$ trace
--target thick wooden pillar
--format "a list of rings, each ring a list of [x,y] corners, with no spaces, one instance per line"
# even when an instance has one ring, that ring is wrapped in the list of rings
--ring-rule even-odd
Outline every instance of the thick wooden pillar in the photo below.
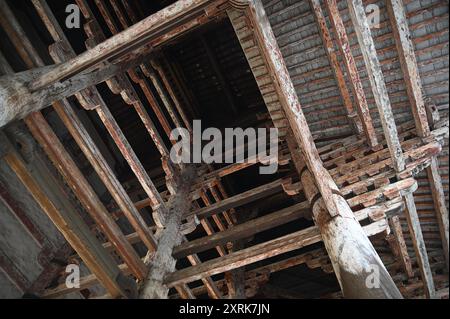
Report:
[[[305,194],[312,207],[313,219],[319,229],[344,297],[349,298],[403,298],[399,291],[357,219],[345,200],[342,196],[335,194],[340,208],[338,216],[331,217],[324,204],[324,200],[319,193],[312,175],[306,168],[301,158],[297,156],[296,160]],[[287,141],[292,145],[292,141]]]
[[[184,214],[191,208],[190,188],[195,172],[191,167],[187,167],[176,180],[175,193],[171,197],[167,205],[168,209],[163,232],[159,240],[157,249],[152,259],[151,267],[140,292],[139,297],[142,299],[156,299],[167,298],[169,289],[163,282],[166,275],[174,271],[176,262],[172,255],[173,248],[181,243],[183,237],[180,231],[180,225]]]
[[[283,110],[292,130],[290,150],[306,191],[305,183],[312,185],[315,192],[310,192],[307,196],[313,206],[314,218],[324,241],[345,296],[349,298],[402,298],[393,281],[344,198],[339,194],[339,190],[328,172],[324,167],[317,150],[283,58],[260,0],[231,1],[233,8],[229,10],[229,15],[234,16],[241,14],[236,12],[242,11],[251,24],[266,66],[270,70]],[[380,287],[371,288],[367,285],[369,266],[376,268],[380,275]],[[305,179],[308,175],[309,182]]]

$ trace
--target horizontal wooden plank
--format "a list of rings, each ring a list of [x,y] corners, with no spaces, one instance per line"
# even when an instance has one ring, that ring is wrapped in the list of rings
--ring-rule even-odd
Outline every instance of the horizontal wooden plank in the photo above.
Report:
[[[185,215],[185,217],[196,215],[200,219],[202,219],[229,209],[243,205],[262,198],[267,196],[272,195],[282,190],[282,179],[277,179],[277,180],[236,195],[215,203],[209,206],[201,208],[197,210],[192,211]]]
[[[173,252],[173,257],[177,259],[212,248],[230,242],[250,236],[263,231],[289,222],[299,218],[309,209],[309,202],[302,202],[278,211],[249,221],[235,226],[224,231],[216,233],[210,236],[204,237],[188,242],[182,244],[175,248]]]

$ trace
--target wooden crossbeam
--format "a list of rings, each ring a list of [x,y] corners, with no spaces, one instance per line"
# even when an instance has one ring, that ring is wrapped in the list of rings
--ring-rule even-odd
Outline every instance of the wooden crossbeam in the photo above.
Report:
[[[402,171],[405,167],[405,163],[400,143],[398,138],[398,134],[384,78],[378,58],[367,18],[364,10],[365,10],[361,0],[347,0],[350,16],[353,23],[354,27],[364,60],[374,98],[380,117],[381,122],[387,143],[389,149],[394,162],[394,166],[397,172]],[[328,0],[329,3],[334,0]]]
[[[98,197],[62,144],[41,113],[36,112],[24,119],[32,134],[42,147],[63,177],[67,180],[69,185],[91,216],[99,225],[101,229],[112,243],[113,242],[117,251],[128,264],[137,278],[144,278],[146,271],[145,266],[139,258],[135,250],[128,242],[119,228],[115,223]],[[23,52],[20,47],[16,48],[21,54],[25,61],[30,61],[29,67],[42,66],[44,64],[39,55],[34,49],[31,43],[17,21],[12,13],[7,15],[5,23],[9,23],[14,33],[9,36],[19,38],[29,50],[28,52]],[[10,12],[5,1],[0,2],[5,12]],[[16,45],[20,45],[20,41],[15,41]],[[29,55],[34,57],[30,60]]]
[[[333,268],[340,270],[335,272],[343,290],[347,296],[356,298],[363,296],[374,298],[400,298],[401,296],[393,281],[364,232],[359,223],[351,217],[353,213],[344,198],[339,195],[339,191],[335,183],[322,163],[304,115],[286,66],[262,4],[259,0],[243,0],[230,3],[234,9],[227,12],[237,33],[239,28],[236,24],[240,20],[249,24],[261,55],[264,66],[268,71],[275,90],[275,95],[282,107],[283,113],[288,121],[291,132],[287,132],[288,143],[292,159],[301,178],[304,191],[313,208],[314,220],[324,238],[328,253],[332,256]],[[376,263],[382,272],[383,289],[370,290],[364,285],[365,277],[364,271],[342,270],[352,266],[341,258],[342,251],[341,246],[350,241],[354,242],[354,245],[350,245],[347,254],[353,256],[359,270],[364,269],[366,264]],[[308,182],[302,178],[309,173]],[[343,274],[351,273],[352,275],[343,278]],[[312,187],[306,187],[305,182]],[[240,43],[245,49],[245,44]],[[253,72],[258,72],[253,68]]]
[[[260,244],[232,253],[228,255],[204,262],[200,265],[183,269],[175,272],[167,276],[165,280],[166,284],[171,287],[176,284],[187,283],[203,278],[205,276],[210,276],[237,268],[265,259],[272,257],[319,242],[322,238],[316,225],[303,230]],[[364,227],[367,236],[372,236],[386,230],[388,226],[384,219]]]
[[[328,14],[342,57],[347,74],[351,90],[357,107],[357,111],[359,115],[368,143],[371,147],[375,147],[378,143],[367,102],[360,77],[351,51],[346,31],[342,20],[335,0],[326,0],[324,1]],[[320,9],[320,1],[314,0],[313,7],[319,22],[324,27],[320,27],[323,33],[326,28],[326,24]],[[340,66],[336,58],[334,58],[335,70],[338,70]],[[345,80],[341,78],[340,82],[344,81],[340,86],[346,87]],[[332,47],[332,44],[327,45]],[[338,75],[335,76],[339,79]]]
[[[209,206],[192,211],[186,214],[185,217],[192,216],[196,215],[199,219],[202,219],[226,210],[236,207],[244,205],[251,202],[274,194],[282,190],[282,179],[277,179],[277,180],[261,186],[252,189],[234,196],[224,199]]]
[[[235,226],[227,230],[219,232],[205,238],[204,237],[184,243],[173,250],[173,254],[174,258],[179,259],[193,253],[197,253],[223,244],[245,238],[268,229],[284,224],[296,219],[300,218],[309,207],[309,202],[302,202],[292,206],[264,216]]]
[[[410,101],[416,128],[419,136],[428,136],[430,133],[430,128],[428,123],[424,100],[422,85],[416,59],[414,48],[409,30],[408,22],[402,0],[388,0],[386,3],[389,16],[390,22],[394,36],[400,62],[407,93]]]
[[[411,262],[409,257],[407,247],[403,235],[401,224],[398,216],[393,216],[390,220],[390,226],[395,241],[399,251],[398,256],[405,272],[409,278],[412,278],[414,275]]]
[[[430,129],[427,117],[426,106],[424,100],[424,93],[415,54],[414,47],[409,29],[408,22],[402,0],[387,0],[387,9],[395,39],[397,49],[408,96],[410,101],[416,128],[419,136],[425,137],[430,135]],[[448,212],[445,201],[439,170],[438,160],[433,158],[430,165],[427,169],[427,174],[429,181],[436,213],[436,217],[438,221],[444,253],[446,259],[447,267],[449,266],[449,235]]]
[[[38,204],[66,239],[77,252],[98,280],[105,288],[112,297],[126,297],[127,295],[117,280],[120,275],[120,271],[112,257],[102,248],[100,243],[90,231],[88,227],[77,212],[64,209],[58,209],[55,204],[43,190],[36,179],[30,172],[25,163],[17,153],[13,149],[4,133],[0,131],[0,155],[17,175]]]
[[[345,80],[344,75],[341,69],[336,52],[335,53],[334,45],[321,8],[319,0],[310,0],[311,6],[315,15],[319,30],[325,49],[330,64],[333,69],[335,77],[341,96],[343,104],[347,111],[347,116],[351,125],[356,133],[357,134],[362,133],[362,124],[358,114],[354,110],[351,98]],[[370,136],[367,136],[367,140],[371,142]]]
[[[47,86],[47,85],[72,76],[84,70],[108,59],[116,58],[137,48],[147,43],[163,32],[167,32],[175,26],[196,18],[200,17],[209,4],[217,4],[221,1],[205,0],[180,0],[135,24],[126,30],[112,37],[65,63],[60,64],[53,70],[45,75],[34,80],[30,87],[34,90]]]
[[[396,126],[380,63],[378,59],[377,54],[364,7],[361,0],[347,0],[350,16],[353,23],[369,77],[376,105],[379,112],[383,129],[394,167],[397,173],[401,173],[406,167],[402,149],[399,140]],[[433,280],[426,249],[416,208],[412,194],[408,193],[404,197],[407,218],[409,229],[413,239],[413,244],[418,260],[419,266],[427,295],[432,298],[435,290]]]

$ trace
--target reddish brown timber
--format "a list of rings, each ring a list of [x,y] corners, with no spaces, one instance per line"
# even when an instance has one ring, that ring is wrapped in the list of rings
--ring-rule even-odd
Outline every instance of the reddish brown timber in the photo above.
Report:
[[[414,275],[411,263],[403,235],[401,224],[398,216],[393,216],[390,221],[391,230],[397,244],[399,251],[399,257],[406,274],[411,279]]]
[[[204,262],[200,265],[187,268],[180,270],[168,275],[165,279],[166,284],[171,287],[177,284],[191,282],[202,278],[234,269],[265,259],[275,256],[316,243],[321,241],[321,236],[317,227],[313,226],[276,239],[234,252],[225,256]],[[385,230],[388,226],[385,220],[382,220],[368,225],[363,229],[367,229],[366,236],[371,236]]]
[[[353,23],[368,74],[375,101],[380,117],[381,122],[387,143],[389,149],[394,162],[394,166],[397,172],[403,171],[405,164],[400,144],[392,110],[383,75],[366,15],[362,3],[360,0],[347,0],[350,16]],[[334,0],[329,0],[328,3],[335,2]]]
[[[361,0],[347,0],[350,15],[357,37],[369,77],[376,105],[380,115],[381,122],[395,171],[399,174],[405,169],[406,165],[399,139],[385,82],[380,63],[378,59],[368,20],[365,12],[365,8]],[[429,298],[433,298],[435,292],[433,280],[426,249],[416,208],[412,194],[407,194],[404,196],[406,211],[406,215],[410,232],[413,240],[413,244],[416,254],[426,294]]]
[[[98,174],[100,178],[108,189],[111,195],[124,213],[130,223],[139,235],[142,241],[150,251],[154,251],[157,245],[156,240],[146,223],[136,208],[128,195],[101,153],[75,113],[71,105],[66,99],[62,101],[54,103],[54,107],[59,116],[87,158]]]
[[[125,237],[113,220],[104,206],[75,163],[66,150],[41,113],[35,112],[29,116],[24,120],[32,134],[42,147],[50,159],[94,220],[96,221],[110,241],[113,242],[117,251],[132,270],[137,278],[143,278],[146,272],[144,264],[140,260],[132,246],[128,243]],[[34,50],[33,46],[20,26],[17,22],[13,14],[8,14],[6,23],[13,26],[14,33],[9,36],[19,36],[19,39],[26,44],[25,46]],[[39,66],[44,65],[38,53],[34,51],[34,62]],[[3,0],[1,5],[9,9]],[[26,65],[31,68],[37,65]],[[31,53],[23,53],[27,55]]]
[[[160,63],[159,64],[156,60],[152,60],[151,63],[152,67],[157,71],[163,83],[177,110],[181,117],[186,128],[190,131],[192,130],[191,124],[188,117],[181,104],[181,103],[173,90],[165,73]]]
[[[64,236],[65,238],[77,252],[95,275],[98,280],[106,289],[112,297],[126,296],[126,294],[117,281],[120,271],[116,265],[113,258],[103,249],[98,241],[93,235],[80,216],[74,211],[59,210],[55,205],[43,191],[36,180],[29,171],[20,156],[12,148],[4,133],[0,132],[0,154],[19,178],[42,209]]]
[[[294,86],[290,78],[288,71],[267,17],[264,10],[263,6],[259,0],[254,0],[250,1],[244,0],[246,8],[243,12],[246,18],[253,29],[255,40],[262,54],[265,65],[271,74],[271,78],[275,88],[275,94],[282,106],[284,114],[289,122],[296,143],[300,148],[305,158],[305,162],[317,181],[319,190],[326,201],[329,212],[333,217],[339,214],[335,200],[332,195],[333,191],[337,191],[337,187],[328,172],[323,166],[297,96]],[[227,12],[232,21],[236,16],[243,15],[237,9],[230,9]]]
[[[361,119],[368,143],[372,148],[378,144],[376,135],[373,126],[367,102],[360,77],[351,51],[346,31],[338,10],[337,5],[335,0],[325,0],[324,2],[327,9],[329,18],[333,28],[338,43],[349,80],[350,85],[357,108],[358,113]]]
[[[309,208],[309,202],[302,202],[289,207],[253,220],[248,221],[244,223],[236,225],[224,231],[219,232],[212,235],[187,242],[175,247],[172,254],[173,254],[174,258],[179,259],[193,253],[197,253],[214,247],[218,245],[222,245],[231,242],[244,238],[274,227],[290,222],[303,216],[305,210]]]
[[[211,205],[197,210],[192,211],[185,215],[185,217],[196,215],[200,219],[205,218],[223,211],[239,206],[243,205],[256,200],[276,193],[282,190],[282,178],[239,194],[222,200]]]
[[[54,70],[35,80],[31,86],[33,90],[44,87],[59,80],[68,78],[93,66],[108,59],[116,58],[141,46],[153,39],[157,36],[172,29],[181,24],[193,19],[201,14],[210,5],[217,5],[224,1],[200,0],[180,0],[153,14],[122,32],[111,37],[93,48],[66,62],[56,66]]]
[[[349,217],[353,214],[344,199],[340,195],[336,185],[322,163],[307,124],[287,69],[261,2],[257,0],[239,2],[249,4],[243,13],[250,22],[256,35],[256,40],[264,55],[273,80],[276,86],[276,90],[286,116],[289,121],[296,143],[289,148],[298,172],[302,173],[305,163],[311,173],[310,180],[311,184],[317,183],[317,189],[323,199],[318,199],[327,207],[316,212],[329,215],[327,220],[323,215],[320,219],[321,231],[327,233],[327,229],[336,227],[335,231],[328,234],[326,246],[333,251],[329,255],[335,255],[334,264],[344,267],[349,265],[339,258],[339,245],[335,245],[336,241],[341,243],[347,241],[354,235],[354,240],[360,245],[359,249],[352,249],[350,255],[361,257],[355,259],[355,267],[367,265],[367,263],[376,263],[383,271],[383,281],[385,285],[382,289],[370,292],[364,285],[364,276],[360,269],[359,276],[345,277],[346,285],[341,285],[349,297],[368,295],[383,297],[401,297],[396,287],[371,244],[356,221]],[[347,239],[336,236],[338,240],[334,241],[333,235],[347,233],[338,229],[341,228],[346,229],[351,226],[352,232]],[[228,10],[231,19],[242,13],[237,10]],[[360,289],[352,290],[353,280],[358,280]],[[300,149],[304,159],[299,156],[295,159],[294,154],[300,155]],[[302,182],[306,194],[306,186],[302,178]],[[346,221],[352,224],[346,226]],[[340,273],[337,273],[338,279],[340,279]],[[295,147],[299,147],[298,152]]]
[[[423,96],[423,90],[413,45],[410,34],[404,6],[402,0],[387,0],[387,10],[389,14],[390,23],[392,28],[399,57],[401,67],[406,87],[407,92],[413,113],[417,131],[420,136],[428,136],[430,132]]]
[[[321,241],[320,240],[320,233],[316,227],[312,227],[265,243],[260,244],[232,253],[228,255],[204,262],[197,266],[180,270],[168,275],[165,280],[166,284],[170,287],[176,284],[183,283],[188,283],[205,277],[224,272],[250,264],[260,260],[265,259]]]
[[[436,215],[439,226],[443,249],[447,265],[447,269],[449,264],[449,217],[447,208],[446,203],[444,191],[442,185],[441,177],[439,173],[439,163],[436,157],[432,157],[430,165],[427,169],[427,174],[430,181],[430,185],[433,197]]]
[[[347,112],[347,116],[357,135],[362,134],[362,127],[361,120],[355,111],[353,107],[349,91],[348,91],[343,73],[339,64],[337,56],[335,52],[334,45],[321,8],[319,0],[310,0],[310,3],[315,14],[316,19],[322,39],[330,64],[333,69],[336,81],[340,91],[342,100]],[[367,140],[371,141],[370,136],[366,136]],[[372,127],[373,135],[375,133]]]
[[[430,135],[430,129],[427,117],[426,107],[424,99],[424,92],[422,86],[419,70],[417,64],[414,46],[412,42],[403,2],[400,0],[390,0],[386,2],[392,28],[394,35],[407,92],[411,106],[418,135],[424,137]],[[427,173],[433,197],[434,204],[436,211],[436,216],[439,224],[443,247],[447,265],[449,267],[449,246],[448,213],[443,195],[442,182],[438,170],[438,163],[435,157],[433,158],[430,165],[427,169]]]

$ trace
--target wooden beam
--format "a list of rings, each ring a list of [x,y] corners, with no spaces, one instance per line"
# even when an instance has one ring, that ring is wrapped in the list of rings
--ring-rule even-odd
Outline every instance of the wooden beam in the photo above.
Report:
[[[428,122],[423,90],[419,70],[417,64],[413,42],[412,44],[407,18],[402,0],[387,0],[387,7],[402,70],[407,92],[411,106],[418,135],[422,137],[429,136],[431,132]],[[435,209],[440,231],[444,253],[447,265],[449,268],[449,238],[448,211],[446,206],[442,183],[439,173],[439,167],[437,158],[435,156],[431,161],[430,165],[427,169],[427,173],[433,198]]]
[[[54,102],[73,95],[79,91],[102,82],[115,75],[123,72],[129,68],[140,64],[145,58],[143,57],[132,62],[128,61],[118,64],[112,65],[90,72],[77,75],[68,80],[51,85],[45,89],[32,92],[27,88],[27,83],[38,74],[47,73],[53,67],[42,67],[37,69],[25,71],[13,75],[0,77],[0,99],[2,102],[0,105],[0,128],[14,120],[22,119],[29,114],[42,109]]]
[[[221,245],[254,235],[255,234],[300,218],[309,207],[309,202],[302,202],[267,215],[233,226],[233,227],[206,237],[202,237],[182,244],[173,250],[173,254],[174,258],[179,259],[193,253],[198,253],[219,245]]]
[[[429,262],[426,248],[421,228],[419,219],[414,201],[414,198],[412,194],[408,194],[404,196],[404,200],[406,208],[406,214],[405,214],[408,224],[409,232],[410,232],[419,268],[424,286],[425,295],[429,298],[434,298],[435,294],[435,290],[433,278],[431,268]]]
[[[447,269],[449,266],[449,218],[444,191],[442,185],[441,177],[439,173],[439,162],[437,157],[433,157],[430,162],[430,166],[426,168],[429,181],[434,203],[436,216],[438,222],[444,255],[447,263]]]
[[[32,90],[45,87],[52,83],[68,78],[108,59],[114,59],[147,43],[161,34],[175,28],[180,25],[186,22],[194,19],[200,17],[208,6],[214,4],[218,4],[224,1],[204,0],[179,0],[135,24],[123,32],[115,35],[94,47],[67,62],[56,66],[55,69],[45,75],[34,80],[30,86]],[[186,30],[180,29],[178,33]]]
[[[4,133],[0,131],[0,155],[17,175],[22,182],[41,208],[64,236],[65,238],[77,252],[89,268],[95,275],[98,280],[105,288],[112,297],[128,296],[127,295],[117,280],[121,275],[119,269],[116,265],[114,260],[104,249],[90,231],[88,227],[77,212],[57,208],[46,193],[42,190],[38,182],[29,171],[20,156],[15,151]]]
[[[343,72],[342,72],[334,47],[328,27],[318,0],[310,0],[310,4],[313,10],[318,26],[318,30],[321,36],[330,65],[333,70],[335,79],[339,89],[344,106],[347,112],[347,116],[350,124],[357,135],[362,134],[362,125],[361,120],[358,115],[354,110],[349,91],[348,91]],[[371,142],[370,136],[366,136],[367,140]]]
[[[389,16],[390,22],[394,36],[398,54],[405,84],[407,93],[410,101],[417,132],[419,136],[427,136],[430,134],[430,130],[424,100],[422,85],[416,59],[414,48],[409,30],[408,22],[402,0],[388,0],[386,3]]]
[[[278,179],[274,181],[244,192],[234,196],[224,199],[209,206],[204,207],[197,210],[192,211],[186,214],[185,217],[192,216],[196,215],[199,219],[202,219],[229,209],[235,207],[240,206],[276,193],[282,190],[282,179]]]
[[[158,73],[162,81],[178,112],[178,113],[182,119],[185,126],[189,131],[192,131],[192,127],[188,117],[184,109],[183,108],[181,103],[174,91],[165,72],[164,71],[162,65],[155,60],[151,60],[151,65]]]
[[[166,284],[171,287],[176,284],[183,283],[188,283],[200,279],[205,276],[210,276],[244,266],[260,260],[265,259],[315,243],[320,241],[321,237],[317,227],[311,227],[306,229],[260,244],[211,260],[204,262],[197,266],[183,269],[168,275],[165,280]]]
[[[24,119],[25,122],[33,136],[37,140],[60,173],[65,179],[75,194],[91,216],[98,224],[103,232],[114,245],[117,251],[132,270],[137,278],[144,278],[146,271],[145,266],[139,258],[135,250],[129,243],[100,200],[73,160],[68,153],[41,113],[35,112]],[[5,17],[14,32],[11,37],[18,37],[21,41],[14,41],[15,45],[19,45],[23,42],[24,46],[28,48],[29,52],[22,52],[21,47],[15,49],[22,53],[21,56],[25,61],[31,61],[28,67],[42,66],[44,64],[38,53],[34,49],[31,43],[12,13]],[[7,10],[9,9],[5,1],[0,1],[2,8]],[[33,55],[33,60],[30,60],[29,55]]]
[[[354,267],[346,272],[341,277],[342,272],[336,272],[342,287],[349,297],[375,296],[380,297],[401,297],[399,292],[370,242],[367,238],[358,222],[353,217],[353,213],[343,197],[339,195],[339,190],[328,172],[324,167],[310,132],[284,61],[266,15],[261,0],[241,0],[237,10],[228,10],[231,19],[242,14],[238,11],[243,9],[243,13],[249,21],[254,31],[256,40],[260,48],[275,85],[277,93],[285,115],[289,122],[293,139],[289,144],[291,155],[298,172],[303,178],[302,172],[308,172],[310,178],[309,183],[315,187],[316,192],[309,198],[305,184],[302,177],[302,182],[306,195],[312,204],[320,203],[326,207],[316,208],[316,222],[319,226],[320,231],[326,238],[325,244],[333,262],[335,269],[346,269],[352,265],[339,256],[342,252],[341,246],[347,242],[354,241],[356,245],[351,245],[348,256],[354,256]],[[372,290],[365,287],[365,275],[362,269],[370,263],[375,263],[383,274],[383,288]],[[358,282],[358,289],[353,289],[355,285],[354,281]],[[345,276],[349,273],[355,274],[352,276]],[[350,234],[346,229],[351,229]],[[356,267],[360,270],[355,272]]]
[[[403,156],[402,149],[399,140],[396,126],[384,78],[378,58],[377,54],[364,7],[361,0],[347,0],[350,15],[360,47],[368,74],[371,87],[380,118],[387,144],[394,161],[394,166],[397,172],[402,171],[405,167],[405,162]],[[334,3],[337,11],[336,0],[326,0],[330,3]]]
[[[403,236],[402,227],[398,216],[393,216],[390,220],[391,230],[396,243],[398,250],[398,256],[400,260],[404,270],[408,277],[411,278],[415,276],[413,271],[411,262],[408,253],[407,247]]]
[[[182,236],[179,228],[185,212],[189,210],[191,203],[189,196],[191,182],[194,177],[195,172],[191,167],[187,167],[177,179],[176,186],[176,191],[169,200],[167,216],[165,216],[165,221],[164,230],[158,242],[158,247],[152,259],[152,265],[140,291],[139,296],[142,299],[167,298],[169,289],[163,282],[163,278],[169,273],[175,270],[176,261],[172,256],[172,249],[181,242]]]
[[[305,158],[305,162],[314,177],[318,182],[318,187],[327,204],[327,208],[332,216],[339,215],[337,204],[333,196],[333,191],[337,191],[337,187],[328,172],[323,166],[318,153],[308,125],[304,115],[293,84],[291,80],[281,52],[279,48],[271,27],[260,0],[242,0],[244,9],[243,13],[247,18],[253,29],[257,43],[267,67],[271,75],[276,91],[276,93],[286,117],[289,122],[296,143],[300,148]],[[231,19],[242,14],[237,9],[229,9],[227,12]]]
[[[150,251],[156,250],[157,242],[152,233],[144,220],[126,192],[94,142],[77,116],[69,102],[66,100],[54,103],[54,107],[60,118],[75,140],[99,176],[118,205],[122,210],[130,223],[137,233],[142,241]]]
[[[182,283],[188,283],[205,277],[235,269],[261,260],[266,259],[322,241],[318,227],[314,226],[275,239],[234,252],[225,256],[207,261],[199,265],[179,270],[166,276],[165,283],[170,287]],[[385,230],[387,226],[386,221],[383,220],[370,224],[364,228],[367,236],[371,236]]]
[[[378,144],[376,134],[374,130],[370,113],[361,80],[351,51],[350,46],[344,24],[339,14],[338,8],[335,0],[325,0],[324,2],[327,10],[329,18],[335,34],[338,46],[340,50],[352,92],[357,108],[358,113],[360,117],[369,146],[373,147]],[[315,12],[321,9],[319,1],[315,0],[314,4],[313,2]],[[322,14],[322,23],[323,27],[322,30],[327,27]],[[335,60],[336,68],[339,68],[339,63]],[[340,85],[345,87],[345,80],[342,79],[343,83]],[[332,46],[331,42],[328,46]]]
[[[394,167],[397,173],[401,173],[406,167],[405,161],[399,140],[396,126],[392,110],[383,75],[366,15],[364,7],[361,0],[347,0],[350,16],[353,23],[369,77],[374,97],[380,116],[381,122]],[[432,275],[424,242],[419,219],[412,194],[406,194],[404,197],[408,226],[413,239],[413,243],[425,288],[426,295],[432,298],[435,292]]]

